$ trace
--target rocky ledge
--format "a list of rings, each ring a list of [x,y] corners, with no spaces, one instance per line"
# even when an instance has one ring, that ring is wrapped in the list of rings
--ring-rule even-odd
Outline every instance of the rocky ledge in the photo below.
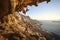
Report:
[[[41,25],[37,22],[39,21],[35,21],[31,19],[30,18],[29,16],[25,16],[20,14],[16,12],[13,14],[11,14],[7,15],[0,19],[0,40],[55,40],[52,35],[47,32],[42,30]]]

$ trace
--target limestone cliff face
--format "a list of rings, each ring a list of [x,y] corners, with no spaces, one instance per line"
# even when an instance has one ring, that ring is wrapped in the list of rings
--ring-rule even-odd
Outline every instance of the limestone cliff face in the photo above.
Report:
[[[51,36],[53,35],[50,35],[50,34],[46,32],[41,29],[40,24],[38,24],[38,22],[31,19],[30,18],[29,16],[24,16],[16,12],[14,14],[10,14],[6,16],[3,17],[1,21],[0,19],[0,40],[53,40],[55,39]]]
[[[21,10],[24,14],[28,11],[29,11],[28,7],[26,6],[32,6],[33,5],[38,6],[38,2],[39,3],[46,1],[47,3],[51,1],[49,0],[34,0],[36,1],[32,0],[0,0],[0,18],[1,18],[5,16],[13,13],[17,11],[17,12],[21,12]]]

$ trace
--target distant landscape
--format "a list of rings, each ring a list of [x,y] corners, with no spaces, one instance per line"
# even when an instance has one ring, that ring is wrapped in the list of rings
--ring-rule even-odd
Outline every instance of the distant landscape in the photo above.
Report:
[[[60,40],[60,21],[52,21],[42,20],[44,21],[40,21],[42,29],[50,33],[54,36],[56,40]]]
[[[53,22],[60,23],[60,21],[51,21]]]
[[[48,20],[50,21],[44,20],[42,21],[40,21],[42,25],[41,26],[42,28],[50,32],[53,32],[57,34],[58,35],[60,35],[60,21],[52,21]]]

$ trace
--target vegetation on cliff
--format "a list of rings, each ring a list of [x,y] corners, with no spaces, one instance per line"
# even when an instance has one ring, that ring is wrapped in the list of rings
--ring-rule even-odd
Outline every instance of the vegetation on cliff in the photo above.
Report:
[[[0,40],[54,40],[53,36],[46,32],[42,30],[41,25],[37,22],[39,21],[35,21],[29,18],[31,17],[27,16],[24,16],[16,12],[17,13],[11,14],[7,15],[9,16],[4,16],[3,20],[3,24],[0,20]]]
[[[25,16],[18,13],[18,12],[22,12],[21,11],[25,14],[28,10],[27,6],[29,5],[30,6],[34,5],[37,6],[39,5],[37,4],[45,1],[47,1],[47,3],[51,1],[49,0],[0,0],[0,40],[55,40],[52,35],[47,32],[43,31],[40,24],[39,25],[38,21],[35,21],[31,19],[30,18],[29,16]],[[25,9],[26,9],[26,10],[25,11]]]

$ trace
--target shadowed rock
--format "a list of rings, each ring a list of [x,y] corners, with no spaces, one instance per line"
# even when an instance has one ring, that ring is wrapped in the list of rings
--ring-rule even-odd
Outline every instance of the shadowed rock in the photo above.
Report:
[[[0,18],[2,18],[3,16],[13,13],[17,11],[17,12],[20,12],[21,11],[25,14],[26,12],[30,10],[27,7],[29,5],[29,6],[32,6],[32,5],[38,6],[38,3],[40,3],[46,1],[47,3],[50,2],[50,0],[0,0]],[[26,8],[24,9],[24,8]],[[25,10],[26,9],[26,10]]]
[[[41,2],[47,1],[47,3],[50,2],[50,0],[0,0],[0,40],[54,40],[54,37],[50,34],[49,33],[42,30],[41,26],[38,21],[35,21],[31,19],[31,20],[29,16],[25,16],[18,13],[17,12],[22,11],[25,14],[28,10],[27,6],[29,5],[29,6],[32,6],[32,5],[38,6],[38,3],[41,3]],[[24,8],[26,8],[24,9]],[[25,9],[27,9],[25,10]]]

